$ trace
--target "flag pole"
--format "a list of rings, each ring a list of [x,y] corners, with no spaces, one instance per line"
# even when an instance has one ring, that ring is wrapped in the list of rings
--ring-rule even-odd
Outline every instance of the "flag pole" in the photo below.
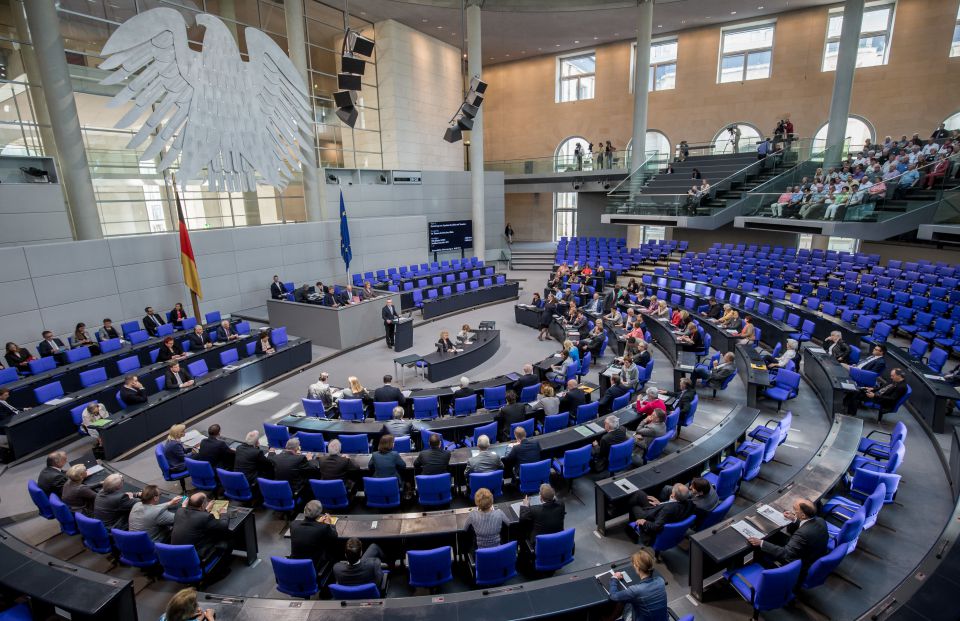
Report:
[[[177,220],[178,226],[178,231],[180,226],[185,226],[186,221],[181,209],[180,199],[174,174],[170,173],[177,209],[178,216]],[[190,293],[193,310],[198,323],[202,325],[199,302],[197,294],[191,287]]]

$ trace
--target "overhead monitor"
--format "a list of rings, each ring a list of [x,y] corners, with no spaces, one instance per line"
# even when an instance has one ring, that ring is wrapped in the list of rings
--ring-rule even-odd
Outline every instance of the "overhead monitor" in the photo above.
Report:
[[[428,224],[429,244],[429,251],[433,252],[468,249],[473,247],[472,220],[457,220],[455,221],[432,222]]]

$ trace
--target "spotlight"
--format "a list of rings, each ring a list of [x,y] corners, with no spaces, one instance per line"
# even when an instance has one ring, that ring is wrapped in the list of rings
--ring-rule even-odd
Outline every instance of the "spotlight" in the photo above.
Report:
[[[366,62],[361,59],[346,55],[341,57],[341,70],[346,73],[362,75],[364,74]]]
[[[574,181],[576,182],[573,182],[572,186],[575,191],[577,191],[580,189],[581,185],[582,184],[578,181]]]
[[[467,95],[465,102],[470,105],[477,107],[479,107],[484,99],[482,95],[478,93],[472,92]]]
[[[472,118],[461,115],[458,115],[456,119],[456,124],[460,130],[469,131],[473,130],[474,122]]]
[[[357,98],[355,92],[350,90],[343,90],[334,92],[334,97],[335,103],[338,108],[345,108],[354,106]]]
[[[339,108],[336,113],[339,119],[345,124],[352,128],[354,127],[358,118],[358,112],[356,108],[352,106],[344,108]]]
[[[374,41],[365,37],[354,31],[348,31],[346,41],[349,51],[353,53],[369,57],[373,53],[374,47]]]
[[[477,93],[482,94],[484,93],[487,87],[487,83],[483,81],[478,77],[474,76],[471,80],[470,86],[470,90]]]
[[[361,76],[359,75],[348,73],[338,73],[337,77],[338,81],[338,88],[341,90],[350,90],[359,91],[361,88]]]
[[[379,182],[382,184],[387,184],[388,182],[387,176],[384,174],[380,174],[379,177]]]
[[[462,138],[462,133],[461,129],[457,126],[452,126],[447,128],[443,139],[450,143],[454,143],[459,142]]]
[[[332,174],[327,174],[327,181],[331,183],[337,184],[339,183],[339,179],[336,175]]]
[[[460,112],[462,115],[467,117],[471,119],[475,118],[479,110],[477,106],[472,105],[468,103],[461,104]]]
[[[603,185],[603,189],[605,190],[609,190],[611,186],[609,182],[604,182]]]

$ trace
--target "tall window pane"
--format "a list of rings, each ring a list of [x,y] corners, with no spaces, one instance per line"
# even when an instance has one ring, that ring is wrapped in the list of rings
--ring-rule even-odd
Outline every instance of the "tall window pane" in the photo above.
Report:
[[[894,11],[892,4],[883,4],[879,6],[867,7],[864,12],[861,27],[861,35],[859,40],[856,67],[865,67],[882,65],[886,64]],[[827,36],[822,63],[822,71],[832,71],[836,69],[836,65],[843,20],[843,10],[832,10],[828,22]]]
[[[769,78],[771,72],[774,25],[760,27],[723,31],[718,82],[723,83]]]
[[[675,88],[677,64],[678,43],[676,39],[654,42],[650,49],[650,64],[648,82],[648,89],[652,91],[669,90]],[[629,91],[633,93],[633,86],[635,65],[636,43],[631,48],[631,58]]]
[[[740,55],[726,56],[722,59],[720,83],[741,81],[743,74],[743,65],[744,57],[741,53]]]
[[[557,102],[564,102],[590,99],[594,98],[596,62],[595,54],[591,52],[586,54],[558,58],[559,70],[557,94]]]
[[[562,237],[571,237],[576,235],[577,227],[576,222],[577,196],[577,192],[562,192],[554,194],[554,241],[558,240]]]
[[[960,56],[960,9],[958,9],[958,13],[954,31],[952,41],[950,52],[950,57],[956,57]]]

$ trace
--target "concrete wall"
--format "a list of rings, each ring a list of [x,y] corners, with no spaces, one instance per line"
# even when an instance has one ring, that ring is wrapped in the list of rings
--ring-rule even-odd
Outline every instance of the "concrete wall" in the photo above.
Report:
[[[442,139],[449,120],[462,103],[460,50],[455,47],[392,20],[386,20],[375,25],[377,36],[377,71],[379,91],[380,125],[384,168],[399,169],[464,170],[463,143],[450,144]]]
[[[679,32],[676,89],[649,93],[648,127],[664,132],[672,144],[712,140],[718,130],[734,121],[750,123],[769,133],[782,115],[790,115],[800,137],[811,137],[827,120],[835,73],[821,71],[829,6],[781,13],[776,20],[771,78],[740,83],[716,83],[721,31],[716,25]],[[488,161],[551,156],[562,140],[579,134],[589,141],[608,140],[623,150],[631,136],[633,96],[628,90],[631,40],[595,47],[597,64],[595,98],[588,101],[555,103],[556,56],[548,55],[485,67],[485,77],[491,85],[485,103],[485,156]],[[960,78],[960,58],[947,58],[957,13],[957,2],[942,0],[901,0],[897,4],[888,65],[857,69],[850,112],[867,118],[880,135],[919,132],[924,136],[959,108],[955,90]]]
[[[13,182],[9,183],[5,181],[0,186],[0,246],[10,246],[28,243],[46,243],[71,240],[73,236],[61,184],[37,184]]]
[[[0,248],[0,282],[7,295],[0,298],[0,343],[12,341],[32,347],[46,328],[60,335],[72,334],[76,322],[85,322],[92,331],[106,316],[117,322],[141,318],[147,304],[165,312],[179,301],[189,306],[189,294],[183,285],[176,235],[169,233],[85,241]],[[340,254],[340,220],[327,221],[190,231],[204,293],[200,312],[219,310],[226,313],[264,305],[272,276],[277,273],[286,281],[347,282]],[[351,272],[374,270],[407,263],[427,261],[427,222],[471,218],[469,173],[424,172],[422,186],[344,186],[344,196],[348,211],[353,257]],[[503,185],[501,173],[488,173],[486,189],[488,258],[496,258],[503,243]],[[339,192],[327,190],[328,202],[339,202]]]
[[[577,235],[584,236],[626,238],[627,234],[627,225],[601,224],[601,217],[606,211],[608,199],[606,193],[586,192],[579,192],[578,197],[577,224]]]
[[[529,242],[548,242],[553,240],[553,193],[543,192],[536,193],[509,193],[505,195],[505,221],[510,222],[515,232],[514,241]]]

